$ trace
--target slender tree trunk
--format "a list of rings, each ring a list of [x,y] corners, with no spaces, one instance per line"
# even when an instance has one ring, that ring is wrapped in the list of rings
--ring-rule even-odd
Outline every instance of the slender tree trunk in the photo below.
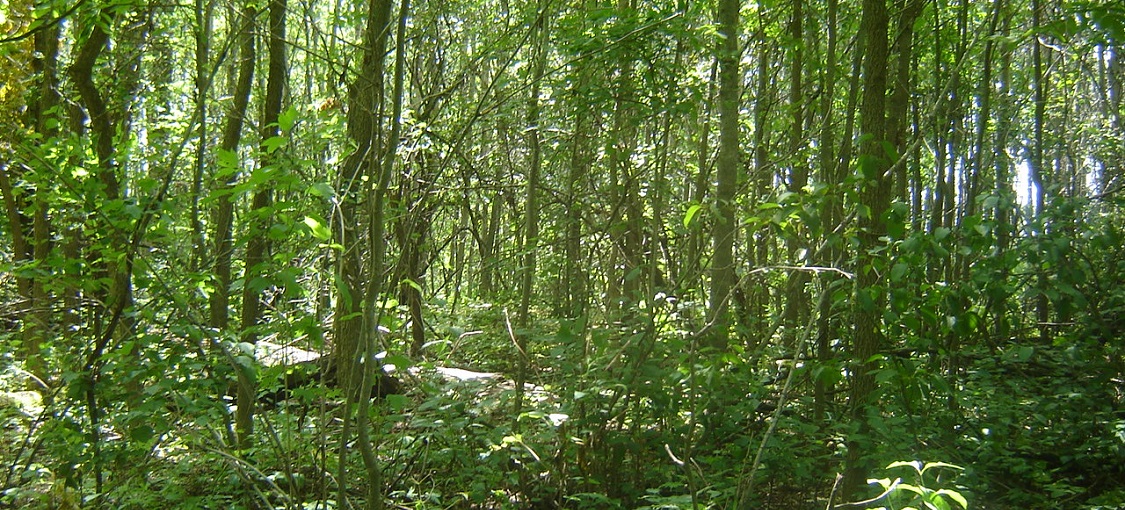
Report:
[[[47,275],[37,274],[52,268],[47,262],[51,249],[51,223],[48,215],[47,186],[39,184],[31,197],[16,192],[12,183],[27,179],[26,168],[19,164],[11,165],[6,162],[0,165],[0,193],[3,197],[5,214],[12,241],[12,259],[16,264],[35,263],[41,271],[34,272],[19,271],[15,273],[16,285],[25,319],[21,325],[22,341],[19,355],[24,361],[24,368],[41,382],[46,381],[49,375],[41,353],[41,345],[47,341],[47,332],[51,324],[52,299],[45,286]],[[60,27],[54,24],[37,31],[33,37],[30,72],[32,84],[26,106],[27,125],[32,127],[46,141],[58,135],[55,109],[61,100],[58,90],[58,62]]]
[[[47,139],[60,133],[58,119],[53,112],[60,104],[62,99],[58,89],[58,58],[61,28],[56,25],[37,32],[34,38],[35,54],[33,68],[37,75],[38,96],[33,108],[35,130]],[[52,322],[53,299],[47,289],[43,276],[33,278],[31,282],[30,321],[31,330],[25,334],[26,369],[44,381],[51,375],[41,354],[40,344],[48,340],[48,332]],[[44,188],[35,194],[32,216],[32,232],[31,255],[41,268],[51,267],[47,260],[51,254],[53,228],[48,213],[49,208]]]
[[[523,257],[520,278],[520,300],[517,321],[521,329],[516,336],[517,346],[518,367],[515,385],[515,410],[514,417],[518,428],[518,420],[522,410],[525,384],[528,374],[528,344],[526,331],[530,323],[530,305],[533,296],[539,236],[539,199],[540,175],[542,166],[540,116],[541,106],[539,97],[546,64],[546,3],[540,0],[533,29],[535,33],[532,59],[535,67],[528,105],[527,130],[529,158],[526,194]]]
[[[859,160],[859,170],[862,176],[861,200],[868,210],[859,217],[859,244],[857,259],[854,314],[855,332],[853,343],[850,398],[852,409],[852,419],[860,424],[857,434],[849,438],[843,486],[845,499],[857,494],[866,481],[870,466],[866,457],[870,453],[871,429],[867,416],[875,390],[874,370],[879,366],[870,359],[884,347],[881,329],[882,304],[885,300],[879,280],[878,258],[870,253],[880,243],[879,239],[885,229],[883,215],[889,203],[890,181],[884,174],[890,167],[883,144],[886,140],[886,104],[889,19],[885,0],[863,0],[860,32],[866,39],[863,67],[864,87],[860,115],[862,138]]]
[[[1033,207],[1033,224],[1038,221],[1045,221],[1042,215],[1047,197],[1044,175],[1044,126],[1046,121],[1047,81],[1043,64],[1042,49],[1038,36],[1041,26],[1042,8],[1040,0],[1032,0],[1032,33],[1037,35],[1031,40],[1032,48],[1032,74],[1034,113],[1032,124],[1033,136],[1028,178],[1035,192]],[[1044,270],[1038,269],[1038,290],[1035,300],[1036,314],[1041,341],[1045,342],[1049,340],[1049,303],[1045,290],[1047,279]],[[1034,232],[1041,235],[1046,231]]]
[[[711,108],[715,101],[717,92],[717,72],[719,55],[717,51],[708,77],[705,100],[698,110],[695,125],[696,138],[695,143],[696,172],[693,180],[685,181],[685,199],[696,205],[703,206],[710,185],[711,161],[711,149],[710,138],[712,113]],[[677,284],[682,289],[694,289],[704,273],[701,264],[705,249],[704,229],[697,226],[693,227],[689,225],[690,230],[687,251]]]
[[[97,251],[87,253],[94,276],[104,282],[93,291],[92,298],[101,300],[94,313],[92,335],[96,340],[88,353],[84,367],[86,403],[90,428],[88,432],[96,490],[100,493],[103,488],[100,427],[101,413],[97,386],[104,363],[103,356],[111,343],[133,328],[134,316],[130,313],[133,303],[132,265],[136,251],[129,238],[129,229],[137,226],[133,218],[124,214],[129,198],[123,185],[124,173],[115,144],[118,138],[129,141],[131,122],[131,109],[123,103],[135,95],[140,82],[138,67],[151,24],[151,11],[137,14],[141,21],[114,33],[119,36],[112,45],[116,63],[115,87],[102,89],[95,81],[95,68],[110,46],[109,30],[116,26],[118,9],[107,8],[98,13],[96,22],[83,17],[74,29],[77,33],[88,34],[76,48],[73,61],[68,71],[75,89],[79,92],[79,117],[84,110],[90,129],[90,136],[96,163],[95,176],[101,189],[87,195],[87,207],[103,209],[107,213],[97,217],[100,224],[93,230],[103,235]],[[130,404],[140,398],[140,380],[126,376],[121,383]],[[81,131],[85,124],[78,120],[76,130]],[[126,356],[137,356],[137,351],[126,351]]]
[[[793,0],[793,6],[788,29],[788,36],[793,42],[792,56],[790,63],[790,85],[789,98],[790,118],[788,152],[790,171],[787,187],[789,192],[801,195],[805,194],[804,188],[808,185],[809,174],[804,149],[804,133],[805,103],[803,91],[804,55],[804,34],[803,27],[804,9],[803,0]],[[795,271],[788,276],[784,315],[784,322],[787,330],[795,336],[797,329],[803,325],[809,309],[805,288],[809,280],[809,273],[802,271]],[[785,240],[790,265],[800,265],[808,260],[798,260],[799,250],[807,247],[806,232],[797,231]]]
[[[659,142],[656,169],[651,179],[650,189],[652,217],[648,227],[651,232],[648,249],[648,276],[647,281],[650,288],[645,291],[644,298],[648,301],[655,301],[654,297],[658,292],[677,293],[677,289],[672,287],[672,282],[679,282],[681,277],[678,270],[685,265],[680,258],[683,251],[672,249],[667,222],[667,203],[669,195],[673,195],[668,180],[669,171],[675,163],[673,142],[678,120],[683,120],[683,115],[670,109],[662,115],[659,136]],[[678,69],[683,67],[685,45],[678,41],[673,61],[673,68]]]
[[[198,123],[198,138],[196,144],[196,158],[192,178],[191,209],[191,224],[193,240],[193,254],[190,266],[193,271],[199,270],[206,256],[206,243],[200,203],[203,195],[203,187],[209,141],[209,123],[206,92],[209,85],[208,68],[210,57],[210,39],[213,33],[213,12],[214,2],[209,0],[195,0],[195,77],[194,98]]]
[[[363,44],[364,52],[361,65],[349,89],[349,105],[347,121],[348,136],[357,148],[344,160],[337,188],[340,204],[333,223],[339,245],[343,247],[338,257],[338,292],[334,322],[334,352],[341,387],[348,388],[349,395],[359,387],[358,373],[353,373],[353,369],[360,366],[359,351],[362,328],[362,310],[365,277],[361,268],[362,252],[358,227],[362,224],[359,214],[359,206],[366,179],[373,179],[379,176],[382,127],[379,121],[383,108],[385,56],[391,8],[391,0],[370,0]],[[381,275],[366,275],[371,279]]]
[[[489,298],[495,297],[498,292],[497,284],[499,259],[498,255],[499,249],[497,243],[503,215],[504,202],[502,198],[502,191],[497,190],[493,195],[487,206],[487,220],[480,247],[482,262],[480,281],[482,297]]]
[[[1016,230],[1014,209],[1015,195],[1012,182],[1013,164],[1008,152],[1012,105],[1010,99],[1013,95],[1011,70],[1013,53],[1006,50],[1002,54],[999,70],[999,80],[1002,85],[1001,93],[997,95],[997,124],[992,142],[993,162],[995,177],[995,192],[998,199],[993,212],[997,231],[996,236],[996,249],[998,254],[1004,254],[1010,249],[1012,234]],[[1006,267],[1001,270],[1002,277],[997,279],[998,291],[990,296],[988,307],[992,314],[992,337],[998,340],[1006,338],[1010,335],[1010,327],[1008,315],[1008,297],[1003,288],[1008,279],[1008,271]],[[1011,15],[1005,12],[1000,34],[1006,37],[1010,29]]]
[[[229,322],[231,277],[233,208],[231,190],[238,177],[237,166],[237,153],[252,86],[256,58],[254,40],[255,12],[249,4],[243,9],[243,16],[237,23],[240,40],[239,62],[235,89],[232,94],[232,105],[225,120],[217,158],[219,162],[217,176],[221,184],[211,219],[213,227],[213,265],[214,289],[210,296],[210,326],[221,332],[227,328]]]
[[[430,267],[430,243],[434,228],[433,217],[440,211],[440,205],[435,199],[435,189],[441,173],[440,164],[427,152],[419,152],[402,164],[404,168],[399,177],[397,205],[391,205],[402,209],[395,223],[395,238],[400,247],[400,252],[394,280],[398,285],[401,302],[408,306],[411,341],[410,356],[420,357],[426,341],[425,332],[423,286]],[[413,118],[417,124],[427,125],[432,122],[448,90],[442,90],[445,80],[445,53],[441,52],[431,56],[429,48],[419,48],[414,58],[413,71],[418,88],[423,89],[416,92],[422,98],[415,101]],[[454,279],[460,282],[464,256],[459,234],[455,234],[455,238],[451,243],[453,254]],[[460,290],[455,283],[451,308],[455,307]],[[467,223],[467,218],[462,216],[462,226],[455,232],[460,232]],[[428,36],[436,40],[441,40],[441,32]]]
[[[942,68],[945,64],[945,53],[941,25],[942,13],[941,9],[942,3],[935,3],[932,35],[934,40],[932,79],[934,86],[934,101],[936,105],[935,124],[933,139],[935,175],[930,203],[929,232],[933,232],[942,227],[945,214],[946,198],[950,192],[946,187],[946,171],[945,162],[947,158],[948,142],[951,121],[948,102],[941,96],[943,88],[941,84],[946,83]],[[930,277],[936,279],[940,270],[939,265],[931,263],[928,269]]]
[[[209,297],[209,325],[225,340],[228,333],[230,310],[231,264],[234,244],[232,237],[234,213],[233,188],[239,176],[238,152],[245,116],[251,93],[256,58],[255,39],[255,19],[257,14],[253,6],[248,3],[243,9],[241,17],[235,17],[232,26],[236,26],[239,40],[237,71],[230,109],[227,113],[222,129],[219,148],[214,158],[216,162],[214,176],[218,183],[215,204],[211,211],[212,239],[212,267],[213,289]],[[252,399],[248,392],[251,386],[243,367],[234,366],[236,377],[236,401],[248,402]],[[250,438],[250,430],[231,429],[228,421],[227,427],[232,443],[239,443],[241,438]],[[242,427],[252,426],[252,409],[247,408],[241,415],[236,411],[235,420],[243,420]],[[204,100],[205,95],[201,89],[199,100]],[[200,105],[201,112],[205,110],[205,105]]]
[[[821,173],[820,177],[831,189],[840,186],[842,178],[835,160],[833,135],[834,129],[833,103],[836,85],[838,0],[828,0],[825,28],[827,32],[826,53],[822,87],[824,91],[821,99],[822,123],[818,141],[819,145],[818,161]],[[832,299],[819,299],[817,316],[816,357],[822,370],[828,370],[833,357],[831,342],[835,328],[833,318]],[[825,246],[822,266],[833,267],[839,263],[839,243],[829,241],[841,214],[839,202],[842,198],[837,193],[829,193],[821,210],[821,217],[824,227]],[[816,424],[823,426],[832,388],[829,377],[815,377],[813,417]],[[838,278],[834,272],[823,276],[822,293],[831,292]]]
[[[115,158],[116,154],[114,140],[117,135],[117,123],[94,79],[94,67],[110,40],[105,24],[94,22],[89,37],[79,46],[69,73],[79,94],[81,105],[85,111],[90,125],[94,152],[98,162],[97,177],[103,186],[102,192],[106,201],[112,202],[124,199],[119,173],[121,168]],[[103,273],[110,286],[103,292],[103,311],[114,309],[118,303],[124,303],[127,308],[132,300],[131,276],[117,267],[115,255],[102,257],[105,262],[97,270]],[[109,250],[120,250],[125,244],[124,233],[115,226],[107,225]],[[115,16],[106,12],[106,17],[111,24]]]
[[[712,279],[710,297],[710,321],[712,328],[709,345],[719,352],[726,351],[729,339],[729,302],[736,278],[734,267],[734,239],[737,226],[734,203],[738,180],[739,152],[739,103],[741,88],[739,30],[739,14],[740,2],[736,0],[720,0],[717,12],[718,29],[721,36],[716,51],[719,61],[719,98],[720,132],[715,204],[718,214],[715,222],[713,238]]]
[[[753,38],[757,43],[757,59],[754,107],[753,155],[752,174],[749,179],[755,200],[766,200],[772,192],[774,176],[770,158],[772,128],[769,123],[771,110],[779,93],[773,79],[767,78],[776,56],[773,45],[767,42],[768,15],[767,8],[757,9],[757,32]],[[728,299],[741,306],[739,312],[748,327],[751,347],[755,348],[767,338],[770,319],[770,292],[768,287],[759,280],[748,283],[749,293],[745,287],[734,289]],[[754,225],[752,230],[747,232],[745,245],[746,258],[751,266],[769,264],[771,250],[774,246],[769,231],[759,225]]]
[[[640,228],[636,169],[632,159],[636,149],[637,138],[635,58],[627,52],[621,52],[614,69],[612,130],[609,136],[610,201],[613,205],[613,212],[610,218],[609,237],[613,244],[607,269],[609,282],[606,292],[608,312],[612,322],[620,320],[625,312],[631,311],[630,303],[636,302],[637,281],[633,272],[639,265],[639,244]],[[631,0],[618,0],[616,8],[621,19],[634,19],[636,15],[635,2]]]
[[[632,316],[635,304],[639,302],[641,289],[646,280],[642,275],[644,266],[643,241],[645,225],[640,190],[642,185],[641,170],[632,159],[637,151],[639,131],[638,126],[636,61],[630,56],[625,56],[620,63],[620,72],[617,88],[617,103],[615,107],[615,123],[613,139],[615,147],[612,158],[621,178],[620,182],[622,205],[624,231],[621,236],[620,243],[623,265],[620,274],[622,293],[622,303],[628,312],[623,317]],[[618,8],[623,17],[636,17],[636,0],[618,0]]]
[[[985,155],[988,151],[987,143],[992,111],[992,91],[994,87],[993,64],[995,40],[993,36],[996,32],[1000,18],[1000,9],[1003,0],[994,0],[988,34],[986,38],[982,66],[983,75],[980,80],[977,94],[979,105],[979,112],[976,125],[973,156],[970,168],[970,182],[965,202],[965,215],[970,216],[976,214],[976,199],[981,189],[981,176],[985,167]],[[961,278],[968,277],[968,262],[966,257],[958,256],[961,261]]]
[[[364,290],[363,322],[364,326],[360,349],[363,361],[361,382],[358,393],[358,404],[356,425],[358,446],[366,469],[368,493],[366,500],[366,510],[381,510],[385,505],[383,494],[385,488],[381,468],[375,455],[376,445],[371,437],[370,407],[372,386],[382,379],[382,369],[376,357],[379,318],[382,312],[381,299],[383,292],[383,274],[387,265],[384,237],[386,229],[386,199],[394,168],[401,129],[402,110],[404,91],[406,26],[410,2],[403,0],[400,4],[396,36],[396,60],[390,131],[387,138],[386,146],[380,157],[377,185],[368,189],[367,200],[369,223],[367,259],[367,272],[369,276]]]
[[[582,66],[577,69],[578,75],[575,79],[571,95],[574,99],[574,129],[571,141],[571,152],[566,184],[565,223],[565,256],[563,282],[563,308],[567,317],[576,318],[585,313],[587,302],[585,273],[582,269],[583,200],[587,171],[591,160],[589,148],[594,112],[586,98],[590,81],[590,66]]]

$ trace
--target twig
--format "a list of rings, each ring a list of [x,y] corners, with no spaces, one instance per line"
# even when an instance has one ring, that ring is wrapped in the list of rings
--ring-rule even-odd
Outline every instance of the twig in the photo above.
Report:
[[[504,311],[504,315],[506,327],[509,337],[516,348],[525,361],[528,359],[527,353],[524,350],[519,344],[510,321],[510,317],[506,308]]]
[[[832,503],[839,487],[839,485],[843,479],[843,475],[841,473],[837,473],[831,490],[829,495],[827,504],[825,510],[832,510],[833,506]]]
[[[755,274],[767,272],[774,270],[800,271],[816,273],[829,272],[833,272],[841,275],[849,279],[855,279],[854,274],[838,268],[832,267],[810,266],[800,266],[778,265],[772,266],[764,266],[751,270],[746,274]]]

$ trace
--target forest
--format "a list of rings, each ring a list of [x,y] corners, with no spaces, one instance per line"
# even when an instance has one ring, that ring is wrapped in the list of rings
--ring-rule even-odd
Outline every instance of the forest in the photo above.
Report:
[[[1115,0],[447,0],[442,2],[285,0],[0,0],[0,508],[179,509],[1125,509],[1125,55],[1125,5]]]

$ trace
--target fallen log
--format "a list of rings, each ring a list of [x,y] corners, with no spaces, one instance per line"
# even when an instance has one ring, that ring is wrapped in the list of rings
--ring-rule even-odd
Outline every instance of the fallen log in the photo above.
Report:
[[[260,373],[258,388],[258,401],[263,404],[273,406],[297,397],[312,395],[315,388],[340,389],[336,360],[332,356],[291,346],[262,341],[255,344],[255,358],[263,369]],[[376,380],[372,385],[371,396],[376,399],[384,398],[388,395],[403,393],[403,383],[384,369],[379,369]]]

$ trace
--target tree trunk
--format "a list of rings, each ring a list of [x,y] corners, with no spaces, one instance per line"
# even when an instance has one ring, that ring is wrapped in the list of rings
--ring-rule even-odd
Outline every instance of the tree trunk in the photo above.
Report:
[[[769,19],[767,8],[757,10],[757,31],[753,38],[758,41],[756,76],[761,77],[756,80],[754,99],[754,117],[752,173],[748,180],[753,189],[753,198],[760,201],[767,200],[773,190],[774,173],[770,159],[772,129],[770,125],[770,114],[775,102],[780,102],[775,80],[767,78],[776,56],[773,45],[765,42]],[[728,297],[728,306],[732,298],[741,307],[739,311],[749,332],[750,348],[754,349],[769,336],[768,327],[770,320],[770,291],[767,284],[760,279],[755,279],[732,291]],[[747,264],[751,267],[769,264],[771,250],[774,246],[771,233],[759,224],[751,226],[746,235],[745,247]]]
[[[99,216],[102,221],[95,230],[105,237],[97,253],[87,253],[94,275],[106,283],[96,289],[93,296],[102,303],[96,308],[92,336],[97,339],[89,352],[84,368],[86,383],[85,393],[90,429],[88,433],[94,468],[95,488],[100,493],[103,487],[100,447],[101,410],[98,401],[97,385],[106,349],[119,333],[132,328],[132,314],[124,313],[133,306],[132,262],[134,253],[127,231],[119,222],[133,221],[122,214],[128,198],[122,185],[122,167],[116,159],[115,138],[128,139],[130,126],[129,108],[117,103],[113,110],[106,101],[106,96],[95,82],[95,67],[111,41],[107,29],[114,26],[117,15],[117,9],[108,8],[97,14],[98,20],[83,19],[77,23],[76,32],[83,33],[89,24],[89,35],[77,47],[68,73],[79,94],[79,104],[89,123],[96,165],[95,175],[101,186],[100,194],[87,196],[87,200],[96,203],[97,207],[113,211],[112,215]],[[116,77],[120,98],[132,97],[139,82],[136,63],[143,51],[142,43],[147,34],[147,25],[137,30],[120,32],[122,40],[115,41],[114,50],[128,49],[132,55]],[[123,383],[130,398],[138,397],[140,391],[138,379],[126,379]]]
[[[338,293],[334,322],[334,347],[341,387],[347,388],[349,393],[358,389],[359,381],[352,368],[359,367],[359,347],[362,330],[362,312],[364,281],[361,265],[362,252],[358,227],[364,223],[358,211],[365,180],[379,176],[382,127],[379,121],[383,107],[385,57],[391,7],[391,0],[370,0],[367,16],[368,22],[364,35],[362,64],[349,88],[349,106],[347,120],[348,138],[356,145],[356,149],[344,159],[337,186],[340,204],[333,225],[339,245],[343,247],[338,256]],[[381,275],[366,275],[371,279]]]
[[[1028,166],[1028,178],[1035,191],[1034,200],[1032,206],[1032,225],[1039,221],[1046,221],[1042,216],[1047,199],[1046,182],[1044,175],[1044,125],[1046,120],[1047,80],[1043,63],[1042,45],[1037,37],[1031,41],[1032,46],[1033,88],[1034,115],[1032,121],[1033,135],[1031,151],[1031,159]],[[1049,341],[1049,302],[1046,294],[1047,276],[1041,266],[1037,271],[1038,290],[1035,301],[1036,315],[1041,341],[1045,342]],[[1040,0],[1032,0],[1032,33],[1039,34],[1041,27],[1042,8]],[[1032,233],[1041,235],[1046,233],[1044,227]]]
[[[190,265],[192,271],[198,271],[204,262],[206,255],[206,237],[203,226],[200,203],[203,197],[203,188],[210,134],[206,92],[209,87],[208,67],[210,56],[210,40],[213,34],[213,16],[214,2],[210,0],[195,0],[194,8],[195,22],[195,83],[194,98],[196,110],[195,115],[198,120],[198,141],[196,147],[196,158],[192,178],[191,207],[191,225],[193,241],[193,254]]]
[[[822,180],[831,188],[835,188],[841,184],[842,177],[835,159],[833,131],[833,102],[835,97],[837,54],[837,32],[838,0],[828,0],[826,27],[827,34],[826,49],[826,60],[823,73],[823,94],[821,98],[822,123],[818,141],[819,145],[818,161]],[[826,267],[835,267],[839,262],[839,243],[831,241],[832,233],[841,215],[839,201],[843,199],[837,193],[829,193],[820,213],[824,235],[824,256],[820,263]],[[820,299],[817,314],[816,355],[821,370],[828,370],[833,356],[831,345],[835,325],[833,320],[832,299]],[[813,416],[815,423],[821,426],[825,425],[825,418],[832,387],[827,376],[815,377]],[[834,272],[824,275],[821,293],[831,293],[838,277]]]
[[[717,72],[719,53],[716,50],[707,81],[705,99],[697,112],[694,131],[696,136],[695,145],[696,172],[692,179],[684,182],[684,200],[694,205],[703,206],[710,185],[711,159],[711,148],[710,139],[712,108],[717,92]],[[688,225],[689,230],[687,248],[677,285],[682,289],[694,289],[701,288],[701,292],[707,292],[706,287],[696,285],[701,279],[704,270],[701,263],[707,244],[704,229],[699,227],[698,220],[693,220],[694,225]]]
[[[1015,196],[1012,178],[1014,174],[1012,160],[1008,153],[1013,104],[1010,98],[1014,96],[1011,72],[1013,52],[1006,49],[1002,54],[998,78],[1003,87],[997,95],[997,124],[992,142],[993,162],[995,177],[995,193],[998,199],[993,212],[996,226],[996,248],[998,253],[1007,253],[1011,246],[1012,234],[1016,231]],[[992,314],[992,337],[998,340],[1007,338],[1011,331],[1008,315],[1008,293],[1003,290],[1008,280],[1009,270],[1005,267],[1001,269],[1001,277],[996,280],[997,292],[990,294],[988,308]],[[1011,14],[1004,14],[1003,26],[1000,30],[1001,36],[1007,37],[1010,30]]]
[[[259,185],[253,195],[249,217],[242,303],[242,341],[252,344],[256,343],[258,336],[256,329],[262,318],[261,286],[255,281],[261,281],[266,271],[272,204],[273,200],[271,183],[267,180]],[[282,107],[283,95],[288,79],[286,66],[285,31],[286,0],[271,0],[269,4],[269,29],[266,92],[263,103],[261,161],[263,172],[274,172],[270,168],[277,159],[268,142],[273,138],[280,136],[278,121]],[[236,419],[236,428],[241,448],[248,448],[253,434],[253,412],[257,388],[256,376],[250,371],[240,369]]]
[[[584,197],[587,192],[585,183],[591,158],[589,148],[595,110],[586,99],[587,89],[590,85],[590,66],[579,66],[576,71],[578,75],[574,79],[570,95],[573,99],[573,133],[571,137],[570,158],[565,189],[566,196],[564,225],[565,247],[565,257],[562,283],[562,307],[566,317],[576,318],[585,313],[587,302],[585,273],[582,269],[582,246]]]
[[[381,508],[383,484],[370,439],[367,418],[369,386],[374,377],[373,337],[376,331],[382,282],[384,241],[383,202],[397,140],[397,132],[387,139],[387,150],[383,153],[381,119],[384,105],[386,48],[392,4],[390,0],[369,0],[363,43],[364,52],[361,65],[349,89],[349,109],[347,119],[347,135],[357,148],[344,160],[337,186],[339,211],[333,223],[336,238],[342,250],[338,257],[337,296],[334,323],[334,346],[338,377],[347,399],[338,457],[339,501],[347,501],[347,452],[352,423],[351,405],[358,400],[357,444],[367,469],[368,485],[367,508]],[[359,213],[361,200],[367,200],[367,250],[363,250],[359,228],[365,223]],[[387,167],[381,165],[380,155],[388,159]],[[377,188],[370,184],[377,181]]]
[[[236,87],[232,94],[232,106],[226,117],[217,158],[219,162],[216,174],[220,181],[220,188],[212,214],[214,252],[213,271],[215,282],[210,298],[210,326],[220,332],[227,328],[229,320],[229,297],[231,277],[233,206],[231,190],[238,177],[237,166],[237,154],[246,111],[251,92],[256,57],[254,40],[255,14],[253,7],[247,5],[239,22],[240,48]]]
[[[12,261],[17,264],[36,263],[42,272],[51,270],[47,260],[51,250],[51,228],[47,201],[48,185],[38,185],[32,197],[25,196],[14,189],[12,184],[27,178],[26,171],[31,169],[19,164],[5,164],[0,165],[0,193],[3,197],[5,214],[12,241]],[[60,102],[58,87],[58,58],[60,28],[56,23],[35,32],[31,47],[35,51],[24,53],[30,57],[30,78],[32,83],[26,105],[26,123],[46,141],[59,134],[53,111]],[[45,286],[45,276],[23,271],[15,271],[17,293],[21,301],[19,307],[27,312],[21,326],[22,342],[19,355],[24,361],[24,368],[42,382],[49,377],[41,352],[41,346],[47,339],[47,331],[51,324],[51,297]]]
[[[866,40],[863,67],[864,90],[860,113],[862,140],[859,158],[859,171],[862,176],[860,195],[866,211],[859,215],[859,244],[857,259],[854,316],[855,329],[851,368],[852,376],[850,398],[853,419],[860,424],[858,433],[849,438],[843,486],[845,499],[857,494],[868,478],[871,428],[866,416],[875,390],[874,371],[879,365],[870,359],[884,347],[881,326],[883,291],[879,284],[878,258],[870,252],[878,246],[884,227],[883,216],[889,201],[890,182],[884,173],[891,167],[883,145],[886,140],[886,104],[889,19],[885,0],[863,0],[860,32]]]
[[[363,361],[360,367],[352,368],[362,370],[360,381],[356,426],[357,442],[366,470],[368,492],[365,506],[369,510],[384,509],[383,491],[384,487],[382,471],[375,453],[375,445],[370,436],[371,429],[370,416],[371,390],[375,381],[381,380],[382,369],[376,357],[379,319],[382,313],[381,298],[383,291],[382,275],[387,266],[384,237],[386,229],[385,204],[394,167],[401,130],[405,61],[406,28],[409,5],[408,0],[403,0],[400,5],[396,36],[396,61],[390,131],[388,135],[385,149],[380,156],[381,163],[376,187],[368,188],[367,200],[368,214],[370,220],[366,266],[369,277],[364,290],[363,325],[360,352]],[[341,452],[347,447],[341,444]]]
[[[709,345],[720,353],[727,349],[729,330],[729,302],[736,278],[733,253],[735,232],[737,227],[734,204],[735,194],[738,184],[739,146],[739,103],[741,88],[739,30],[739,12],[740,2],[736,0],[720,0],[717,13],[718,30],[721,35],[716,51],[719,61],[719,98],[720,132],[715,204],[718,215],[715,221],[713,239],[712,280],[710,296],[710,321],[712,329]]]
[[[530,323],[530,306],[533,295],[539,236],[539,198],[540,176],[542,166],[540,116],[541,105],[539,96],[546,63],[546,4],[540,0],[534,23],[533,63],[534,69],[528,104],[527,129],[529,158],[525,208],[523,259],[520,277],[521,290],[517,322],[522,331],[516,333],[518,365],[515,387],[515,410],[514,417],[518,430],[518,420],[522,410],[525,383],[528,375],[528,344],[526,331]]]
[[[790,87],[789,96],[790,118],[788,152],[790,171],[787,187],[790,193],[804,195],[809,176],[807,161],[804,152],[804,128],[805,108],[803,90],[804,61],[803,57],[804,41],[803,23],[804,13],[803,0],[793,0],[793,6],[788,29],[788,37],[793,41],[792,58],[790,62]],[[809,308],[805,288],[809,280],[809,273],[802,271],[791,272],[788,278],[784,314],[784,324],[790,334],[795,336],[798,329],[804,324]],[[786,243],[788,258],[787,264],[795,266],[805,264],[808,258],[797,259],[802,248],[807,248],[807,232],[798,230],[786,237]]]

